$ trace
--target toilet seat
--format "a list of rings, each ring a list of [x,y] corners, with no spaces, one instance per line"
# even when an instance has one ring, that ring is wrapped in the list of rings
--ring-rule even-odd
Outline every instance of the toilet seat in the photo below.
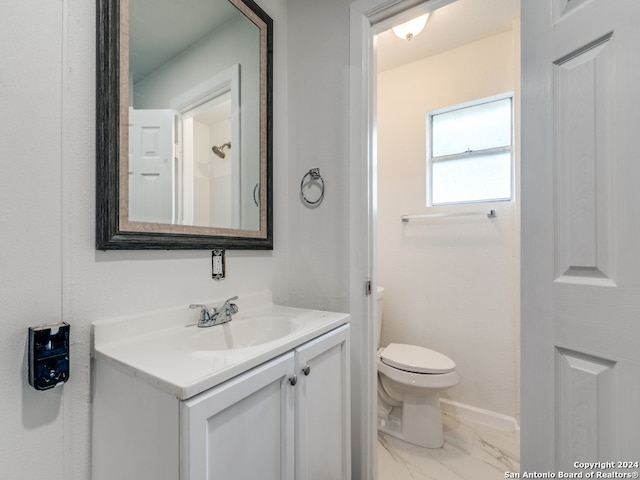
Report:
[[[383,363],[392,367],[409,372],[428,374],[443,374],[451,372],[455,369],[455,363],[448,357],[438,352],[422,347],[414,345],[390,343],[386,348],[379,350],[379,357]]]

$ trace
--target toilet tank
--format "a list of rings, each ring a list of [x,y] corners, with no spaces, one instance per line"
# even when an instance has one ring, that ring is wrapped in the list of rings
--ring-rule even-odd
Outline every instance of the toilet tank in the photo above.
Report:
[[[384,295],[384,287],[377,285],[377,304],[376,306],[377,310],[376,319],[377,323],[376,328],[376,343],[377,347],[380,347],[380,342],[382,326],[382,316],[383,304],[382,300]]]

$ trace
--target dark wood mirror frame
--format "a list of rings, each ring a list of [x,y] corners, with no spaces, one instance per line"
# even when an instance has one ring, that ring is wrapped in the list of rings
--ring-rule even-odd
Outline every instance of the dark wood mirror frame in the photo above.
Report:
[[[261,57],[265,63],[261,87],[262,108],[260,123],[261,127],[260,168],[261,175],[260,203],[265,206],[261,213],[259,231],[193,227],[131,222],[121,217],[122,203],[127,201],[127,195],[120,195],[123,189],[120,158],[122,154],[122,124],[128,120],[128,102],[120,102],[123,97],[122,72],[128,72],[128,54],[121,55],[121,0],[97,0],[96,129],[96,250],[183,249],[255,249],[268,250],[273,249],[273,181],[272,148],[273,34],[273,21],[253,0],[234,0],[233,4],[241,4],[260,20],[262,34]],[[128,78],[124,74],[124,82],[128,84]]]

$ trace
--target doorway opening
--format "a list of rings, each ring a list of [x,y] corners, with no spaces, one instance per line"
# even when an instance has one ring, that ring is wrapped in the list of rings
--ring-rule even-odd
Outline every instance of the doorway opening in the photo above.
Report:
[[[424,31],[408,40],[398,38],[389,27],[407,20],[407,15],[417,7],[386,20],[374,33],[375,79],[372,142],[377,155],[372,171],[372,203],[375,208],[371,237],[373,270],[376,284],[385,287],[382,314],[383,327],[378,347],[392,342],[422,346],[447,355],[455,362],[461,383],[440,395],[443,414],[451,418],[478,421],[515,434],[519,428],[520,310],[519,127],[520,76],[519,45],[519,0],[496,0],[476,11],[478,2],[458,0],[431,11]],[[432,181],[428,158],[433,145],[430,113],[437,111],[462,111],[462,107],[496,97],[512,99],[510,167],[511,196],[503,195],[500,201],[484,201],[435,206],[430,202]],[[383,408],[377,411],[377,424],[397,421],[397,412]],[[517,445],[504,447],[512,452],[514,465],[520,457]],[[414,222],[401,222],[405,215],[425,216]],[[462,156],[467,162],[475,148],[470,144]],[[475,213],[496,212],[493,218]],[[502,465],[502,471],[510,471],[509,465]],[[423,14],[419,7],[414,16]]]

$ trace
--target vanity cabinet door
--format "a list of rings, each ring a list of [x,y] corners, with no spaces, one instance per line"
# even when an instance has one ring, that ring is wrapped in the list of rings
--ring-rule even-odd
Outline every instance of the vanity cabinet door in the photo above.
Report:
[[[298,380],[295,387],[296,403],[296,480],[346,480],[351,479],[350,410],[349,353],[349,325],[345,325],[303,345],[296,350],[296,366],[295,370]]]
[[[290,440],[294,434],[294,403],[293,386],[290,379],[294,366],[294,353],[288,353],[182,403],[180,412],[181,438],[180,446],[181,458],[181,480],[229,480],[250,479],[273,480],[294,480],[294,445]]]

